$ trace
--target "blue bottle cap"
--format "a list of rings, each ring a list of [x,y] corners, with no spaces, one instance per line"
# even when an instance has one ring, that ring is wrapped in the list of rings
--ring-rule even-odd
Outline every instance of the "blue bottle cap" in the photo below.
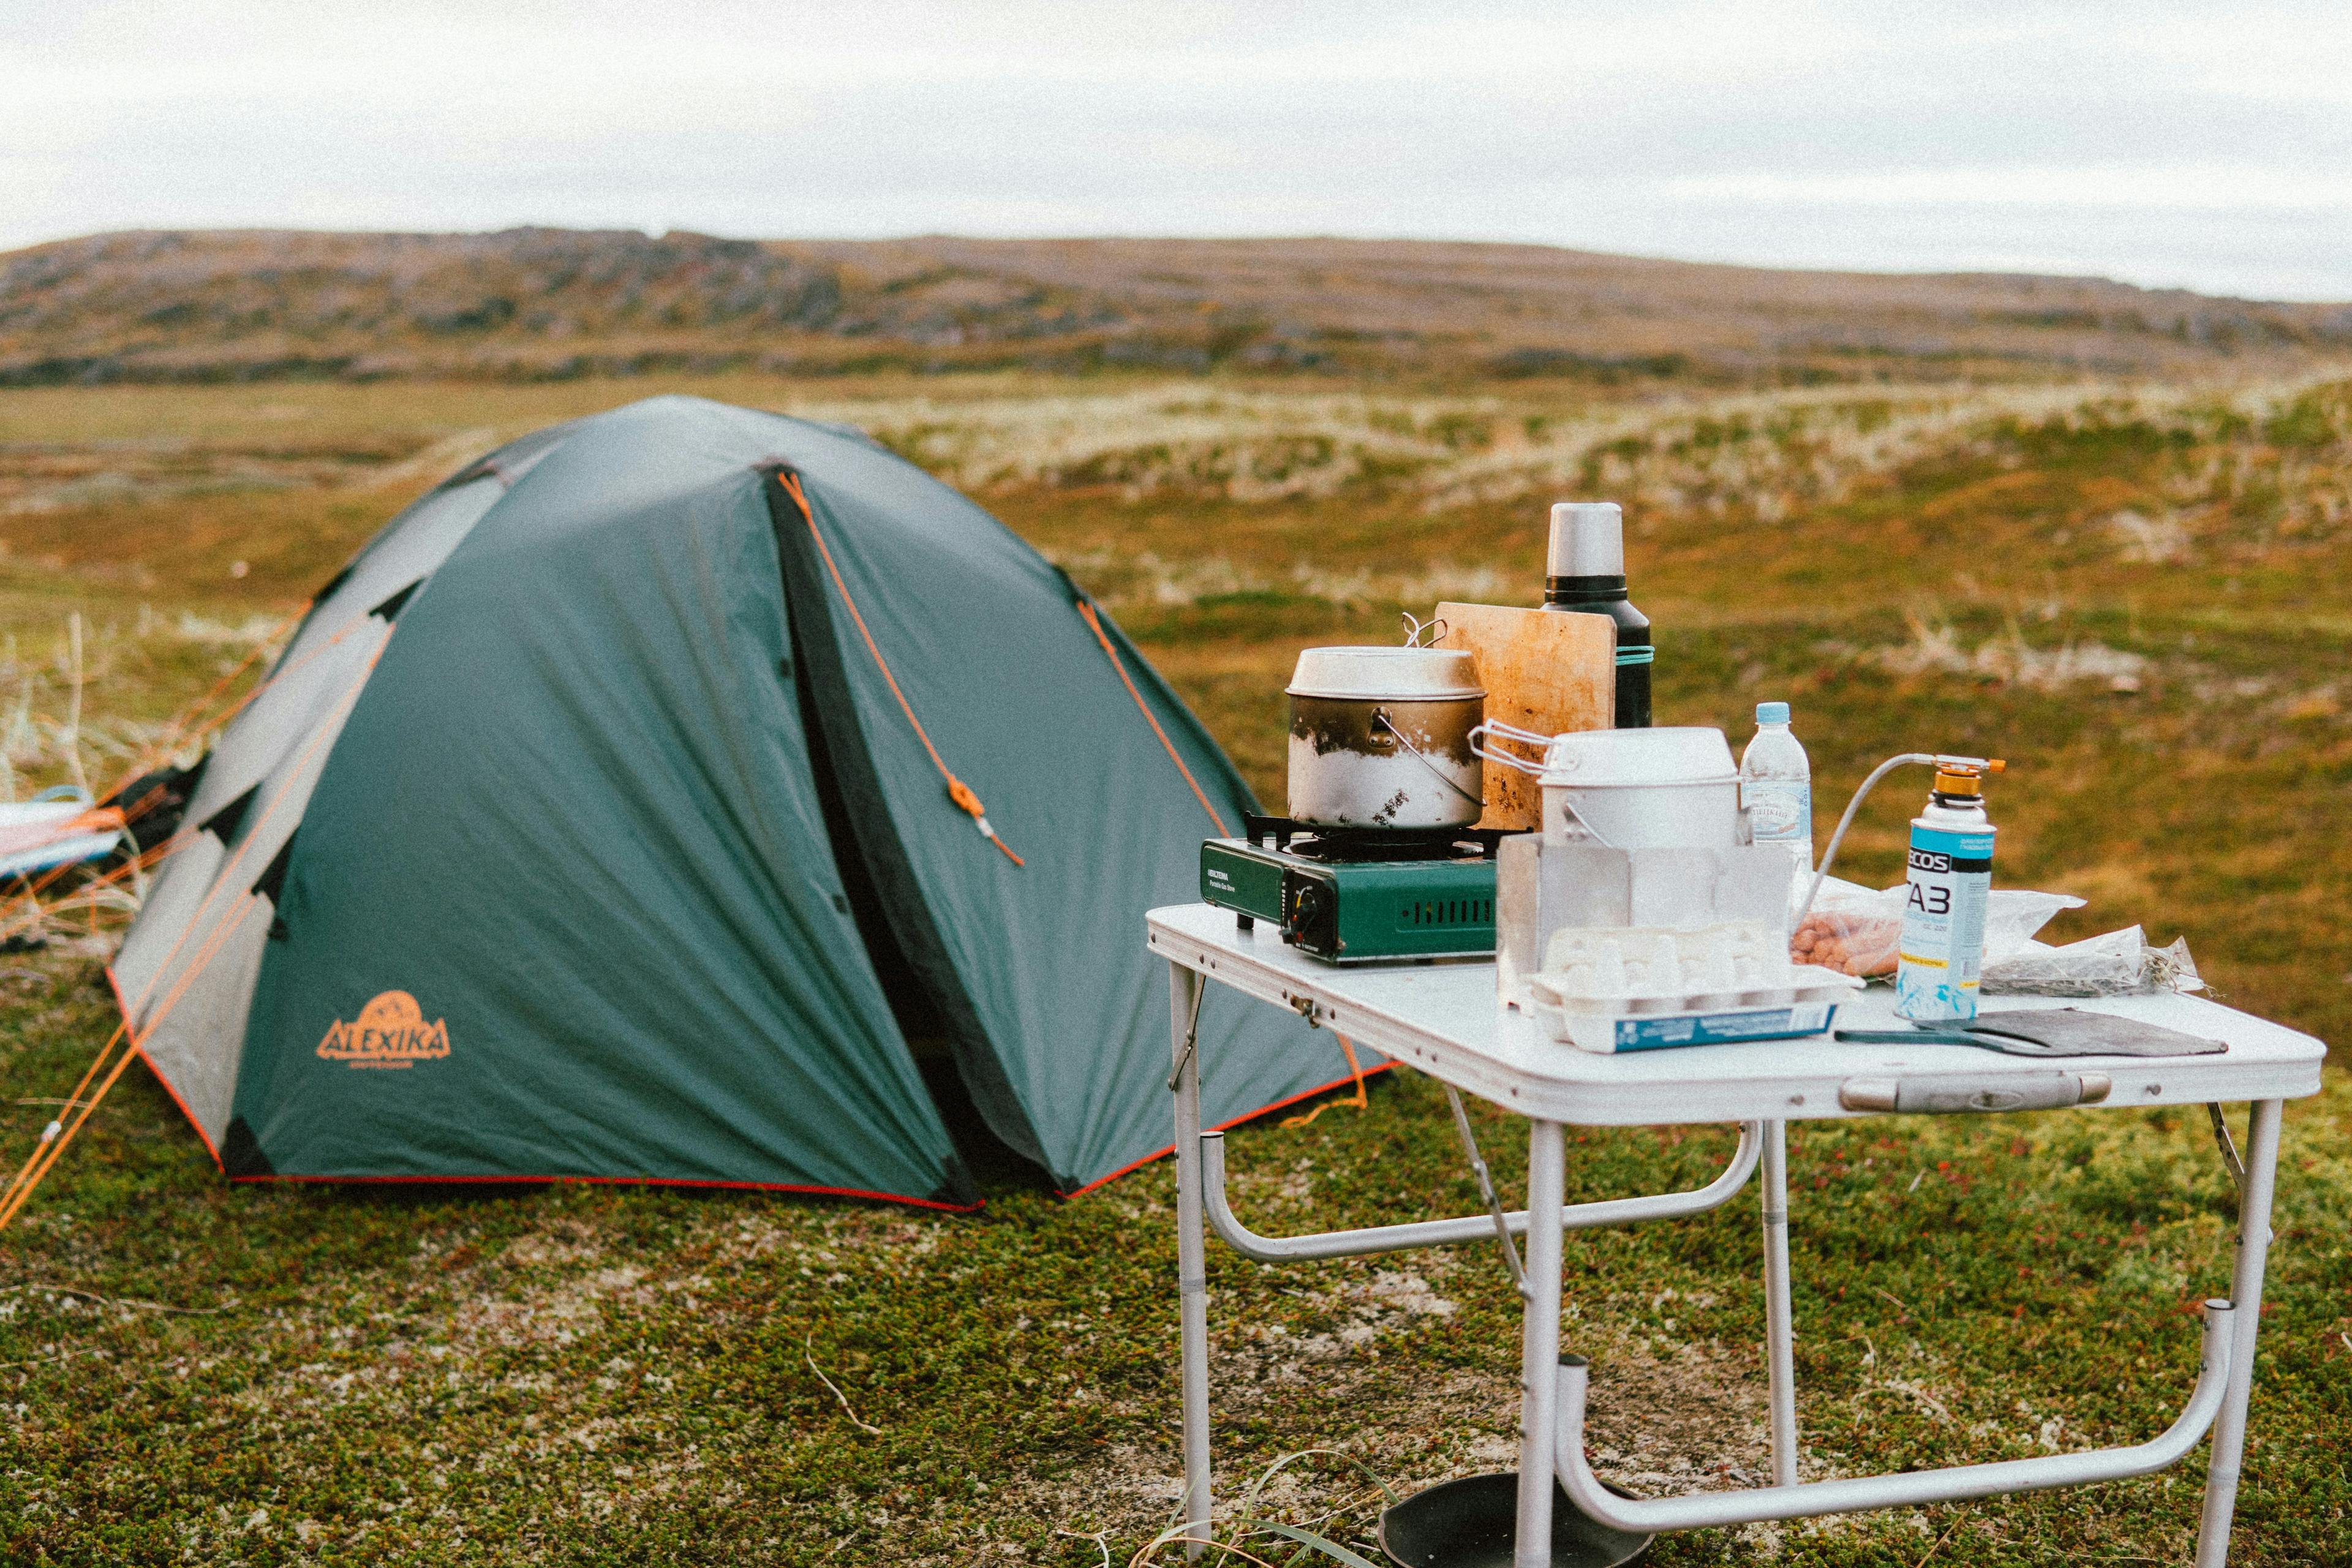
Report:
[[[1756,721],[1759,723],[1786,723],[1790,721],[1790,710],[1787,701],[1766,701],[1758,704],[1755,710]]]

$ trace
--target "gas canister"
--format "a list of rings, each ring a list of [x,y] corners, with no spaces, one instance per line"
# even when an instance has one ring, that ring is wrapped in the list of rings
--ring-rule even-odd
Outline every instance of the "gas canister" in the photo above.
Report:
[[[1906,901],[1898,946],[1896,1012],[1918,1023],[1966,1021],[1977,1016],[1985,918],[1996,832],[1983,805],[1982,779],[2005,768],[2001,760],[1939,756],[1929,805],[1911,824],[1906,875]]]

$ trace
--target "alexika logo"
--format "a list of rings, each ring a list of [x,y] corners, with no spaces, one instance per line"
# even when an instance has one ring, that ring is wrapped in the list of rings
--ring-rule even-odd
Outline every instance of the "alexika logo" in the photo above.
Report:
[[[344,1061],[353,1068],[406,1068],[420,1061],[446,1058],[451,1050],[446,1020],[436,1019],[427,1026],[417,1000],[405,992],[394,990],[380,994],[362,1006],[355,1022],[334,1021],[317,1049],[319,1058]]]

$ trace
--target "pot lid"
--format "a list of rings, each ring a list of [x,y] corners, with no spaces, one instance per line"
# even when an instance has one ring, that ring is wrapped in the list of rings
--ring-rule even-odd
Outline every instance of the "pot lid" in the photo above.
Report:
[[[1556,735],[1547,749],[1541,783],[1546,785],[1594,787],[1606,786],[1716,784],[1738,781],[1738,771],[1723,731],[1706,727],[1663,727],[1570,731]]]
[[[1369,646],[1307,648],[1300,653],[1287,691],[1289,695],[1328,699],[1384,700],[1438,700],[1484,698],[1475,658],[1467,649]]]

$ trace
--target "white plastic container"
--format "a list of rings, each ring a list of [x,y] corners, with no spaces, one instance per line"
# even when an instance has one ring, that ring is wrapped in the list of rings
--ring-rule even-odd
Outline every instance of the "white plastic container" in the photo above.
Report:
[[[1551,739],[1539,777],[1543,794],[1542,829],[1547,845],[1600,842],[1616,848],[1731,847],[1742,843],[1738,773],[1723,731],[1700,726],[1567,732]]]
[[[1498,846],[1496,874],[1496,973],[1498,996],[1507,1004],[1527,1009],[1526,978],[1548,967],[1559,968],[1576,963],[1569,947],[1548,962],[1557,938],[1571,931],[1619,933],[1628,929],[1692,931],[1738,924],[1754,934],[1731,953],[1736,975],[1744,958],[1751,976],[1789,962],[1786,939],[1773,937],[1786,927],[1786,886],[1778,852],[1748,846],[1709,849],[1615,849],[1591,844],[1546,846],[1539,832],[1507,836]]]
[[[1598,1055],[1691,1046],[1800,1038],[1822,1034],[1832,1027],[1846,990],[1822,982],[1793,985],[1764,1005],[1753,1008],[1682,1011],[1633,1015],[1612,1011],[1603,1006],[1570,1005],[1543,991],[1539,980],[1534,983],[1533,1014],[1553,1039]],[[1850,977],[1808,966],[1801,973],[1847,981]]]
[[[1552,935],[1542,971],[1525,982],[1532,1010],[1552,1038],[1601,1053],[1813,1035],[1830,1027],[1837,1004],[1864,983],[1830,969],[1790,964],[1782,933],[1775,921],[1744,920],[1696,930],[1626,927],[1567,928]]]
[[[1756,705],[1757,731],[1742,753],[1739,769],[1741,800],[1755,844],[1782,847],[1790,857],[1792,902],[1804,897],[1797,885],[1813,872],[1812,805],[1809,758],[1790,730],[1789,704],[1769,700]]]

